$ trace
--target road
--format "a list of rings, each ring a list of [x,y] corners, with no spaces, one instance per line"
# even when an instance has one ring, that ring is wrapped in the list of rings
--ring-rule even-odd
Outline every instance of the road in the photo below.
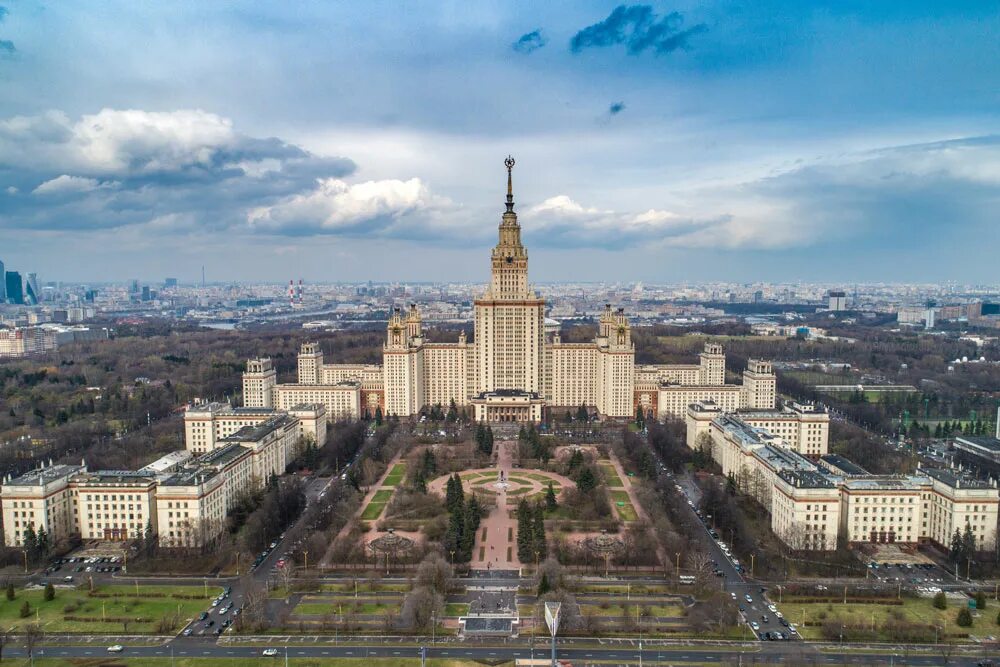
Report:
[[[802,660],[802,653],[797,650],[761,652],[678,646],[639,648],[637,642],[606,646],[568,647],[557,646],[557,657],[579,664],[589,661],[622,661],[617,664],[638,664],[641,658],[647,661],[660,661],[710,663],[742,658],[743,662],[782,664],[790,660]],[[126,647],[120,654],[109,654],[105,647],[91,646],[47,646],[35,651],[35,656],[41,658],[95,658],[113,655],[124,657],[197,658],[223,657],[236,658],[261,658],[263,648],[246,646],[232,647],[204,644],[184,646]],[[867,653],[863,651],[826,652],[809,658],[810,664],[901,665],[952,665],[975,666],[980,658],[965,656],[907,655],[900,653]],[[338,645],[279,647],[275,660],[288,658],[419,658],[421,649],[417,646],[367,646],[349,643]],[[490,646],[426,645],[428,658],[460,658],[483,661],[519,658],[544,657],[548,655],[548,643],[539,641],[532,648],[525,644]],[[21,648],[10,648],[5,651],[6,657],[27,657]]]
[[[722,573],[720,578],[722,589],[731,595],[739,608],[750,637],[756,638],[762,633],[779,632],[791,640],[796,638],[781,621],[780,617],[768,606],[772,604],[767,598],[768,587],[747,580],[738,567],[738,561],[724,550],[721,541],[726,536],[720,534],[720,540],[712,537],[707,520],[698,515],[697,508],[701,498],[701,492],[694,480],[687,473],[675,475],[669,472],[666,466],[657,453],[650,446],[649,450],[657,462],[659,471],[673,482],[675,491],[686,501],[684,505],[689,513],[691,521],[700,528],[695,537],[712,559],[718,571]]]

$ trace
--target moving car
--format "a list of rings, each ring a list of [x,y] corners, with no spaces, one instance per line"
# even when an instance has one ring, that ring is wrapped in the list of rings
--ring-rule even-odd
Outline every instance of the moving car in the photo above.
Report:
[[[124,647],[121,645],[115,644],[117,645],[112,645],[107,648],[107,651],[110,652],[115,653],[119,653],[123,651]]]
[[[277,649],[273,648],[267,648],[262,651],[262,655],[268,657],[272,657],[277,655],[278,653]]]

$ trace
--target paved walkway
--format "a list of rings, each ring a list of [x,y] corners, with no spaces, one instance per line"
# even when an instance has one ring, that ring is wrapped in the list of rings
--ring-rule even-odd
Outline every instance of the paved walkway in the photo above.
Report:
[[[503,569],[517,569],[521,566],[517,556],[516,541],[516,520],[511,517],[507,502],[506,489],[501,487],[498,491],[495,505],[490,512],[481,522],[473,550],[471,565],[476,568]],[[517,441],[501,441],[496,444],[497,450],[497,467],[499,476],[504,479],[510,476],[514,449],[517,445]]]

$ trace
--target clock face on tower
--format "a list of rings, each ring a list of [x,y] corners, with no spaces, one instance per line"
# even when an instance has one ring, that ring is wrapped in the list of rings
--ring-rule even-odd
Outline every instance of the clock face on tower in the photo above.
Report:
[[[509,264],[513,263],[513,257],[509,255],[505,258],[507,263]]]

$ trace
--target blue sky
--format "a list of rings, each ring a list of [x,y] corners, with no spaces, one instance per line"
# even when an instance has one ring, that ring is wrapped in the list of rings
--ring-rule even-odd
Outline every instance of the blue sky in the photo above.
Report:
[[[536,280],[738,280],[994,282],[1000,188],[1000,4],[992,2],[680,2],[624,5],[612,2],[64,3],[0,0],[0,260],[51,280],[196,279],[203,263],[211,280],[483,280],[503,201],[505,155],[515,155],[515,196]]]

